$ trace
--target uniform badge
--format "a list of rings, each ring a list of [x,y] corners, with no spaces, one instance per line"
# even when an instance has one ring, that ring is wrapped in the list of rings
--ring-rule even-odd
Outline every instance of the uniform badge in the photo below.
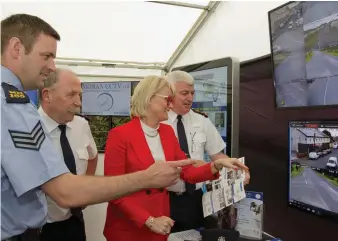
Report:
[[[192,111],[205,117],[208,118],[208,114],[204,112],[202,112],[198,110],[194,109],[191,109]]]
[[[12,103],[23,104],[30,103],[30,100],[27,94],[19,90],[15,87],[7,83],[3,82],[1,84],[4,91],[4,93],[6,97],[6,102],[8,103]]]
[[[45,139],[45,134],[42,125],[40,121],[37,122],[37,123],[31,131],[32,132],[25,132],[21,131],[9,130],[10,135],[15,147],[17,148],[33,150],[39,151],[40,148],[42,144]]]
[[[218,241],[226,241],[225,237],[222,236],[218,238]]]

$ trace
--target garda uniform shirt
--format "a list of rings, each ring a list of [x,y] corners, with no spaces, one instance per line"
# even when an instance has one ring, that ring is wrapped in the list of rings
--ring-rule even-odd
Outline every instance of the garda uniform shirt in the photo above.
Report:
[[[30,102],[29,98],[23,91],[22,85],[18,78],[8,69],[2,65],[1,71],[1,171],[1,238],[6,239],[21,234],[28,228],[39,228],[46,222],[47,212],[47,206],[46,197],[40,186],[54,178],[69,171],[63,160],[61,155],[56,150],[49,135],[45,133],[44,125],[41,122],[40,117],[35,106]]]
[[[185,129],[189,150],[190,158],[196,160],[204,160],[204,155],[205,151],[209,156],[211,156],[218,153],[224,150],[226,146],[223,140],[218,131],[210,119],[201,114],[195,113],[192,109],[188,113],[182,116],[182,121]],[[177,135],[177,115],[174,111],[169,111],[168,116],[169,117],[166,123],[172,126],[174,130],[176,137]],[[185,186],[183,181],[179,181],[178,183],[171,187],[171,191],[178,192],[185,192]],[[198,183],[195,188],[198,189],[202,187],[202,183]]]

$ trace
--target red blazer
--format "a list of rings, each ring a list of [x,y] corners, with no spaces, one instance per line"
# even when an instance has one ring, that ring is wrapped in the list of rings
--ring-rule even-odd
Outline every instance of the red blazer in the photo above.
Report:
[[[108,241],[133,241],[137,240],[144,241],[162,241],[167,240],[167,236],[157,234],[151,231],[144,225],[149,216],[157,217],[162,216],[170,217],[169,195],[167,189],[146,189],[122,198],[109,202],[107,209],[106,223],[104,229],[104,235]],[[119,127],[112,129],[109,133],[106,145],[104,164],[104,174],[110,176],[115,176],[134,172],[146,169],[154,163],[154,159],[148,146],[141,125],[139,118],[135,118],[129,122]],[[171,126],[160,123],[159,133],[165,155],[166,161],[170,161],[186,159],[185,153],[181,150],[177,139]],[[189,166],[182,169],[181,179],[191,183],[197,183],[218,178],[218,175],[213,175],[209,164],[197,168]]]

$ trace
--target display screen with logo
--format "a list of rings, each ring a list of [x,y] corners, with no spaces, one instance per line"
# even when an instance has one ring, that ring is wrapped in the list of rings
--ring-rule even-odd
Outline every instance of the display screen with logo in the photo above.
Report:
[[[288,199],[289,205],[314,214],[327,217],[331,217],[338,221],[338,120],[336,121],[289,121],[289,192]]]
[[[212,121],[222,137],[225,142],[226,140],[226,132],[227,110],[227,66],[217,68],[191,72],[190,73],[194,78],[195,83],[194,88],[195,86],[194,104],[193,102],[192,108],[193,108],[206,113],[211,121]]]
[[[82,95],[82,113],[86,115],[116,116],[128,116],[130,113],[130,100],[131,86],[131,82],[83,82],[82,85],[83,94]]]

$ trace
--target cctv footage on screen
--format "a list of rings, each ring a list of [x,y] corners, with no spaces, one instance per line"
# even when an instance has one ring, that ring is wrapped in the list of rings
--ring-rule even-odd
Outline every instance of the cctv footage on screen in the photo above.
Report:
[[[330,2],[326,1],[320,2],[293,2],[278,9],[270,13],[270,23],[271,43],[274,66],[274,76],[276,91],[276,99],[278,107],[322,106],[329,105],[338,105],[338,99],[337,91],[338,87],[338,2],[334,1]]]
[[[334,216],[338,215],[338,125],[338,121],[336,122],[290,122],[289,127],[289,176],[290,180],[289,185],[289,204],[313,213],[317,215],[329,215]]]

